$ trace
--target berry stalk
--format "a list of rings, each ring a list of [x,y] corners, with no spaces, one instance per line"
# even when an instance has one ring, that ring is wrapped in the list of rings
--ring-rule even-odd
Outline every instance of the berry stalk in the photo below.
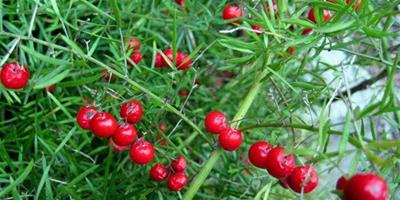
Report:
[[[183,200],[188,200],[193,199],[198,190],[204,182],[207,177],[218,160],[223,150],[222,148],[218,147],[213,151],[205,164],[193,181],[189,188],[183,197]],[[237,128],[239,127],[241,121],[244,117],[248,111],[259,91],[262,84],[262,80],[267,76],[269,70],[268,70],[267,65],[260,75],[258,75],[250,90],[247,94],[240,106],[238,111],[233,119],[232,127]],[[269,55],[266,65],[270,63],[272,58]]]

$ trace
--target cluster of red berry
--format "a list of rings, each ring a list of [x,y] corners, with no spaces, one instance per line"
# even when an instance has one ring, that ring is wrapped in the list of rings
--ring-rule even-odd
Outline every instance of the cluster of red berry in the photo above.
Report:
[[[262,141],[258,141],[251,146],[248,152],[248,156],[251,163],[255,166],[262,169],[266,169],[270,175],[278,179],[284,188],[290,188],[294,191],[300,193],[308,193],[312,191],[317,187],[318,183],[318,175],[316,171],[313,167],[309,165],[303,166],[296,166],[295,162],[295,158],[293,155],[285,153],[284,148],[279,146],[275,147],[266,142]]]
[[[205,119],[205,126],[207,130],[208,131],[213,134],[218,134],[218,139],[220,146],[224,149],[228,151],[234,151],[239,148],[242,142],[243,138],[242,134],[240,131],[229,126],[229,124],[225,116],[222,112],[217,111],[213,111],[208,113]]]
[[[141,52],[140,51],[141,44],[139,40],[137,38],[133,38],[129,40],[127,47],[127,51],[132,51],[129,57],[135,64],[137,64],[142,60],[143,56]],[[133,65],[133,63],[128,60],[128,65]]]
[[[113,144],[116,151],[121,151],[127,148],[131,145],[130,150],[130,156],[133,162],[140,164],[146,164],[152,161],[154,157],[155,151],[153,146],[150,142],[140,139],[134,143],[137,136],[137,130],[133,124],[138,123],[141,119],[143,110],[141,102],[134,100],[121,104],[120,111],[120,117],[125,121],[119,124],[113,115],[107,112],[98,112],[95,106],[90,106],[82,107],[77,114],[76,119],[80,127],[87,130],[91,130],[94,135],[100,138],[110,138],[110,142]]]
[[[98,112],[95,106],[88,106],[80,108],[77,114],[76,119],[78,124],[82,129],[91,130],[94,135],[100,138],[108,138],[115,151],[122,151],[130,147],[130,157],[133,162],[137,164],[148,164],[154,159],[155,150],[153,146],[150,142],[140,139],[134,142],[137,136],[137,131],[134,125],[140,121],[143,114],[143,110],[141,102],[134,100],[121,104],[120,111],[120,117],[125,121],[119,124],[113,115],[107,112]],[[179,157],[171,163],[171,169],[169,170],[159,162],[150,169],[150,177],[157,182],[161,182],[168,177],[168,188],[173,191],[179,191],[185,187],[188,182],[188,178],[185,173],[187,166],[186,161],[183,157]],[[161,132],[166,130],[165,125],[161,124],[159,128]]]
[[[171,164],[170,169],[167,169],[162,163],[158,163],[153,166],[150,171],[150,175],[151,179],[157,182],[161,182],[163,181],[168,177],[167,183],[167,187],[171,190],[176,192],[181,190],[186,186],[188,182],[188,178],[185,173],[185,171],[187,167],[186,160],[181,156],[180,156],[174,160]]]
[[[229,5],[224,8],[223,13],[222,15],[224,20],[233,20],[237,18],[243,17],[243,12],[241,8],[237,6],[233,5]],[[314,10],[315,9],[311,8],[308,14],[308,19],[314,23],[316,23],[315,15]],[[260,26],[253,24],[251,27],[258,35],[262,33],[264,29]],[[329,19],[330,14],[328,10],[323,10],[323,17],[326,23]],[[275,17],[277,14],[277,5],[275,1],[273,1],[273,10],[275,14]],[[312,30],[311,28],[308,28],[303,31],[303,35],[309,34]],[[265,10],[268,14],[270,12],[270,8],[268,4],[265,6]],[[239,19],[231,23],[232,25],[236,24],[240,24],[241,21]],[[347,3],[351,2],[349,1],[351,0],[346,0]]]
[[[387,196],[388,188],[386,182],[380,177],[372,173],[363,173],[359,174],[354,174],[351,178],[347,179],[343,176],[339,178],[336,185],[336,189],[340,192],[343,200],[386,200]]]
[[[300,193],[300,192],[307,193],[312,191],[318,186],[318,175],[315,169],[309,165],[296,167],[295,163],[295,159],[293,155],[287,154],[284,152],[284,148],[278,146],[274,148],[267,142],[260,141],[253,144],[250,148],[248,154],[251,163],[257,167],[265,169],[273,176],[279,179],[282,185],[286,188],[290,187],[294,191]],[[205,119],[205,126],[208,132],[214,134],[218,134],[219,143],[222,148],[228,151],[233,151],[239,148],[243,139],[242,133],[240,131],[230,127],[225,116],[222,112],[213,111],[208,113]]]
[[[229,5],[224,8],[222,15],[224,20],[236,20],[230,23],[232,25],[239,24],[241,23],[240,19],[236,19],[242,17],[243,17],[243,13],[244,13],[240,7],[233,5]],[[263,33],[264,29],[264,28],[258,25],[254,24],[250,26],[256,34],[259,35]],[[316,23],[315,15],[314,10],[315,9],[311,8],[308,14],[308,18],[311,22]],[[323,16],[326,23],[329,19],[329,11],[327,10],[323,10]],[[307,28],[303,31],[303,35],[306,35],[312,32],[312,28]],[[275,1],[273,1],[273,10],[275,14],[276,17],[277,15],[277,5]],[[270,12],[270,8],[268,4],[265,7],[265,12],[268,13]],[[290,47],[289,51],[292,56],[294,53],[294,47]],[[294,30],[293,26],[289,26],[290,30]],[[349,4],[349,0],[345,1]]]

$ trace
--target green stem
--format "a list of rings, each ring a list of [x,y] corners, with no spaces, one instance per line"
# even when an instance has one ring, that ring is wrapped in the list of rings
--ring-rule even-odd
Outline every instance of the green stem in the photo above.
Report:
[[[223,150],[220,148],[218,148],[213,151],[205,164],[193,181],[191,185],[188,190],[183,197],[183,200],[188,200],[193,199],[197,192],[200,187],[201,187],[219,158]],[[265,68],[262,73],[258,75],[253,85],[241,104],[238,111],[233,119],[233,127],[238,128],[242,119],[243,119],[252,104],[258,93],[262,84],[262,81],[268,73],[268,68]],[[268,57],[267,64],[271,62],[272,57]]]

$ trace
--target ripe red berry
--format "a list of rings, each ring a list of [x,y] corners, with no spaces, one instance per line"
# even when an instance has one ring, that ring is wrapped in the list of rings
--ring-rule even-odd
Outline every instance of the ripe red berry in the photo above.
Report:
[[[347,183],[347,181],[345,177],[343,176],[341,176],[337,181],[336,186],[336,190],[341,190],[343,191]]]
[[[289,181],[289,185],[292,190],[298,193],[308,193],[312,191],[317,187],[318,183],[318,175],[316,171],[312,166],[307,165],[305,166],[300,166],[295,168],[290,175],[288,179]]]
[[[165,124],[161,124],[159,125],[159,129],[161,132],[165,132],[166,130],[166,125]]]
[[[260,168],[265,169],[267,168],[267,163],[268,161],[267,156],[272,147],[269,143],[262,141],[258,141],[251,146],[248,152],[248,156],[251,163],[255,166]]]
[[[184,6],[185,0],[175,0],[176,3],[181,6]]]
[[[315,14],[314,10],[315,9],[311,8],[308,14],[308,19],[314,23],[316,23]],[[328,10],[323,10],[323,19],[326,23],[329,20],[330,14]],[[307,28],[303,31],[302,35],[307,35],[312,32],[313,29],[311,28]]]
[[[162,53],[156,53],[155,62],[155,67],[157,68],[161,68],[165,67],[164,59],[163,58],[161,54]]]
[[[223,19],[225,20],[229,20],[241,17],[243,16],[243,12],[242,11],[238,6],[230,5],[231,6],[226,6],[223,11]],[[231,23],[232,24],[239,24],[240,22],[240,20],[237,20]]]
[[[134,163],[135,162],[137,164],[146,164],[152,161],[154,157],[155,152],[154,148],[152,144],[148,142],[143,140],[140,140],[133,144],[130,150],[130,157]]]
[[[295,50],[295,49],[292,45],[290,48],[289,46],[289,52],[293,57]]]
[[[77,122],[79,126],[83,129],[89,130],[90,128],[90,121],[96,113],[97,111],[95,107],[91,106],[86,106],[88,107],[81,107],[77,114],[76,119]]]
[[[109,140],[109,144],[113,149],[115,152],[118,152],[126,150],[128,147],[129,146],[122,146],[115,144],[113,140],[112,139],[111,137]]]
[[[122,104],[120,110],[120,114],[121,118],[125,120],[130,123],[136,123],[140,121],[142,117],[142,114],[143,110],[142,105],[139,101],[133,100]]]
[[[302,32],[302,35],[307,35],[311,33],[313,29],[311,28],[307,28],[303,30],[305,31]]]
[[[348,180],[344,190],[344,199],[349,200],[354,200],[358,199],[367,200],[386,200],[387,196],[388,188],[386,182],[380,177],[372,173],[367,173],[363,174],[357,174],[353,176]]]
[[[97,137],[106,138],[112,136],[118,126],[118,124],[116,120],[112,114],[105,112],[97,112],[90,121],[90,129],[92,130],[93,134],[97,136]]]
[[[314,23],[316,23],[315,14],[314,10],[315,9],[311,8],[308,14],[308,19]],[[323,10],[323,19],[326,23],[329,20],[330,14],[328,10]]]
[[[157,163],[152,167],[150,171],[150,175],[151,179],[157,182],[160,182],[166,179],[168,175],[168,171],[166,167],[161,163]]]
[[[172,64],[173,62],[173,50],[170,48],[167,49],[163,51],[163,52],[166,57]],[[170,67],[168,63],[164,58],[165,57],[161,57],[164,59],[162,59],[163,61],[163,65],[167,67],[167,68]]]
[[[287,154],[284,152],[284,148],[280,147],[275,147],[268,152],[266,166],[267,170],[271,176],[273,176],[276,178],[283,178],[287,176],[292,172],[295,167],[295,160],[293,155]]]
[[[185,53],[178,53],[177,56],[177,69],[180,70],[186,71],[187,70],[191,67],[192,63],[192,59],[188,57],[189,56]]]
[[[272,2],[273,6],[273,10],[275,15],[277,14],[277,6],[276,1],[274,1]],[[269,4],[266,4],[265,9],[265,10],[268,14],[270,11],[270,9]]]
[[[135,52],[130,55],[130,59],[136,64],[138,64],[142,59],[143,55],[139,52]],[[128,65],[131,65],[129,66],[133,65],[128,59]]]
[[[228,151],[233,151],[239,148],[241,144],[243,139],[242,135],[240,131],[233,128],[226,128],[226,129],[219,133],[219,143],[223,149],[227,150]]]
[[[187,97],[189,93],[189,91],[187,90],[181,89],[183,90],[179,90],[178,93],[181,97]]]
[[[229,127],[227,120],[225,116],[222,112],[214,111],[208,113],[205,119],[205,126],[208,132],[215,134],[221,133],[220,132]]]
[[[127,46],[127,50],[133,49],[134,52],[136,52],[140,51],[141,44],[139,40],[136,38],[131,38],[128,42]]]
[[[253,31],[254,29],[254,32],[258,35],[262,34],[264,30],[263,28],[257,25],[252,25],[251,27]]]
[[[4,87],[10,89],[20,89],[24,88],[27,84],[29,80],[30,76],[30,72],[29,72],[28,68],[15,62],[11,62],[3,65],[0,72],[1,76],[0,79]]]
[[[174,172],[183,172],[185,171],[187,166],[186,161],[182,156],[180,156],[174,160],[171,164],[172,170],[173,168]]]
[[[181,190],[186,186],[188,182],[188,178],[184,173],[180,172],[181,173],[174,173],[169,176],[167,185],[169,189],[175,192],[177,192]]]
[[[113,141],[118,145],[123,146],[127,146],[133,143],[137,135],[137,131],[136,129],[133,125],[126,123],[122,123],[124,124],[120,124],[112,136]]]

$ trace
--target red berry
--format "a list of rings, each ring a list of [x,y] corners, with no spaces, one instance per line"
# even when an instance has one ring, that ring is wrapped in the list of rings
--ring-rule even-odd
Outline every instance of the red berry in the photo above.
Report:
[[[205,126],[208,132],[209,131],[211,133],[217,134],[229,127],[227,120],[225,116],[222,112],[214,111],[208,113],[205,119]]]
[[[273,4],[273,8],[274,14],[277,14],[277,5],[275,1],[273,1],[272,4]],[[266,4],[265,9],[265,10],[268,14],[270,11],[270,9],[269,4]]]
[[[91,106],[86,106],[88,107],[81,107],[77,114],[76,119],[77,122],[79,126],[83,129],[90,130],[90,121],[96,113],[97,111],[95,107]]]
[[[50,86],[46,88],[43,88],[44,93],[45,92],[48,92],[53,93],[55,89],[55,86],[53,85]]]
[[[162,53],[156,53],[155,62],[155,67],[157,68],[161,68],[165,67],[164,59],[163,58],[161,54]]]
[[[171,166],[175,173],[176,172],[183,172],[185,171],[187,166],[186,161],[182,156],[180,156],[174,160],[171,164]]]
[[[315,14],[314,10],[315,9],[311,8],[308,14],[308,19],[314,23],[316,23]],[[323,10],[323,19],[326,23],[329,20],[330,14],[328,10]],[[307,28],[303,31],[302,35],[307,35],[312,32],[313,29],[311,28]]]
[[[316,23],[315,14],[314,10],[315,9],[311,8],[308,14],[308,19],[314,23]],[[328,10],[323,10],[323,18],[326,23],[329,20],[330,14]]]
[[[172,64],[173,60],[173,50],[170,48],[167,49],[163,51],[165,52],[163,52],[164,54]],[[163,61],[163,65],[167,67],[170,67],[168,63],[164,58],[165,57],[161,57],[164,59],[162,59]]]
[[[248,152],[248,156],[251,163],[255,166],[260,168],[265,169],[267,168],[267,164],[268,160],[267,157],[268,153],[272,148],[272,147],[269,143],[262,141],[258,141],[251,146]]]
[[[289,53],[292,55],[294,55],[295,49],[292,45],[290,48],[289,46]]]
[[[307,165],[305,166],[300,166],[295,168],[290,175],[288,179],[289,181],[289,185],[292,190],[298,193],[308,193],[312,191],[317,187],[318,183],[318,175],[316,171],[312,166]]]
[[[167,185],[169,189],[175,192],[177,192],[181,190],[186,186],[188,182],[188,178],[185,174],[181,172],[182,173],[176,173],[172,174],[169,176]]]
[[[168,175],[168,171],[166,167],[161,163],[157,163],[152,167],[150,171],[150,175],[151,179],[157,182],[160,182],[166,179]]]
[[[313,29],[311,28],[306,28],[302,33],[302,35],[307,35],[312,32]]]
[[[241,17],[243,16],[243,12],[242,11],[238,6],[230,5],[231,6],[226,6],[223,11],[223,19],[225,20],[229,20]],[[235,20],[237,21],[232,22],[232,24],[236,24],[240,23],[240,20]]]
[[[365,200],[386,200],[387,198],[388,188],[386,182],[380,177],[372,173],[367,173],[363,174],[357,174],[352,177],[348,180],[344,190],[344,199],[349,200],[356,200],[360,199]]]
[[[239,148],[241,144],[243,139],[242,135],[240,131],[233,128],[226,128],[226,129],[219,133],[219,143],[223,149],[227,150],[228,151],[233,151]]]
[[[185,0],[175,0],[176,3],[181,6],[184,6]]]
[[[116,120],[112,114],[105,112],[97,112],[90,121],[90,127],[94,135],[98,137],[105,138],[112,136],[118,126],[118,124]]]
[[[143,140],[140,140],[133,144],[130,150],[130,158],[133,159],[131,160],[137,164],[146,164],[150,162],[151,162],[154,157],[155,152],[154,148],[152,144],[148,142]]]
[[[275,177],[276,178],[283,178],[289,175],[293,170],[296,166],[295,165],[295,160],[293,155],[287,154],[284,152],[284,148],[280,147],[276,147],[272,149],[268,153],[267,157],[266,168],[270,175]]]
[[[130,39],[127,46],[127,50],[133,49],[134,52],[136,52],[140,51],[141,44],[139,40],[137,38],[133,38],[131,39]]]
[[[128,147],[129,146],[122,146],[115,144],[113,140],[112,139],[111,137],[109,140],[109,144],[113,149],[115,152],[118,152],[126,150]]]
[[[123,146],[127,146],[133,143],[137,135],[137,131],[136,129],[133,125],[126,123],[122,124],[120,124],[112,136],[113,141],[118,145]]]
[[[161,141],[161,144],[164,148],[165,147],[169,144],[168,143],[167,141],[163,141],[162,143]]]
[[[142,117],[143,108],[140,102],[135,100],[133,100],[122,104],[120,110],[120,114],[121,118],[127,120],[127,122],[132,123],[136,123],[140,121]]]
[[[262,34],[264,30],[263,28],[257,25],[252,25],[251,27],[253,31],[254,29],[254,32],[258,35]]]
[[[191,67],[192,63],[192,59],[188,57],[189,56],[185,53],[178,53],[177,58],[177,69],[180,70],[186,71],[187,70]]]
[[[30,72],[29,72],[28,68],[15,62],[11,62],[11,63],[4,64],[1,69],[1,75],[0,79],[4,87],[10,89],[20,89],[24,88],[27,84],[29,80],[30,76]]]
[[[179,90],[178,93],[181,97],[187,97],[189,93],[189,91],[187,90]]]
[[[166,130],[166,125],[165,124],[161,124],[159,125],[159,129],[161,132],[165,132]]]
[[[143,55],[139,52],[135,52],[130,55],[130,59],[136,64],[138,64],[142,59]],[[133,65],[129,60],[128,65]]]
[[[346,178],[343,176],[341,176],[337,181],[336,186],[336,190],[344,190],[345,186],[346,186],[347,182]]]

